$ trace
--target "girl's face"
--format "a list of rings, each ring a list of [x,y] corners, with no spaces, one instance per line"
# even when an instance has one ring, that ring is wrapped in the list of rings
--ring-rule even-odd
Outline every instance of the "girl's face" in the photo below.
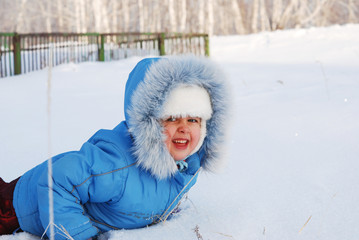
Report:
[[[177,161],[179,160],[183,160],[194,150],[198,143],[200,138],[201,122],[201,118],[191,117],[181,118],[177,118],[171,117],[162,121],[162,123],[164,128],[164,132],[167,137],[165,143],[169,152],[173,158]]]

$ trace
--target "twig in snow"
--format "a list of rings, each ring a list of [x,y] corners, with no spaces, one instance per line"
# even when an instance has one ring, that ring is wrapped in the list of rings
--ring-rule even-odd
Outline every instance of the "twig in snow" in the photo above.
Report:
[[[196,234],[198,240],[203,240],[203,238],[199,231],[199,227],[197,224],[196,227],[193,229]]]
[[[299,231],[300,234],[302,231],[306,226],[310,220],[312,216],[312,214],[308,219],[303,226]]]
[[[218,232],[214,232],[216,233],[223,236],[230,238],[233,238],[233,236],[226,234]]]
[[[326,92],[329,100],[330,98],[330,96],[328,86],[328,79],[326,75],[326,73],[323,66],[322,62],[318,61],[317,61],[320,66],[321,70],[325,83]]]

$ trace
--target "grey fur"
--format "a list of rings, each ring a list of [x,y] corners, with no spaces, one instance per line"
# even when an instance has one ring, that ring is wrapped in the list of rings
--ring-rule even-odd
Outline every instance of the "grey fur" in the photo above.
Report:
[[[163,110],[163,104],[172,89],[176,88],[179,84],[188,84],[197,85],[205,88],[210,95],[213,110],[213,114],[211,119],[207,121],[207,135],[201,148],[199,151],[205,151],[201,164],[204,170],[212,171],[216,169],[220,160],[219,156],[224,138],[226,119],[226,110],[228,106],[227,95],[227,90],[224,76],[212,62],[205,58],[198,58],[190,56],[165,57],[151,64],[147,72],[143,81],[138,85],[131,98],[132,103],[127,110],[129,130],[134,140],[134,146],[133,153],[137,158],[139,166],[149,171],[155,176],[160,179],[169,177],[175,173],[177,169],[175,162],[169,153],[164,143],[165,137],[162,127],[159,120]]]

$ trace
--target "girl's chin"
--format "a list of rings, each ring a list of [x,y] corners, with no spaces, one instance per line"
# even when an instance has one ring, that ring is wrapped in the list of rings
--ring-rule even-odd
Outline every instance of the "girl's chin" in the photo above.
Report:
[[[186,157],[187,159],[188,154],[183,154],[179,155],[172,155],[172,157],[173,157],[175,161],[180,161],[185,159]]]

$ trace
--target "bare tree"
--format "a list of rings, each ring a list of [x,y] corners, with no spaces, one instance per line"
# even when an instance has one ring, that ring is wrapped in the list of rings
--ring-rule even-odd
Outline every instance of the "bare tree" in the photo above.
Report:
[[[49,33],[52,32],[52,26],[51,22],[53,15],[51,14],[52,12],[52,2],[50,1],[40,1],[36,2],[37,6],[33,8],[36,9],[35,12],[32,13],[35,14],[31,20],[37,20],[39,25],[40,26],[41,26],[40,30],[36,30],[39,31],[44,31]],[[26,18],[29,17],[25,15],[21,18]],[[26,32],[26,30],[22,30],[25,32]]]
[[[355,6],[354,1],[355,0],[348,0],[348,13],[349,11],[348,17],[348,21],[349,23],[353,23],[357,22],[357,18],[358,19],[354,13],[358,11],[358,4],[359,6],[358,2]]]
[[[77,32],[81,32],[81,19],[80,8],[83,6],[79,5],[82,3],[80,1],[76,1],[75,3],[74,1],[75,7],[75,23],[76,23],[75,27],[75,31]]]
[[[217,14],[216,19],[218,19],[217,23],[216,21],[217,27],[216,32],[218,33],[216,34],[221,34],[225,35],[229,33],[228,24],[228,15],[226,10],[227,10],[225,6],[226,6],[226,4],[225,0],[217,0],[216,8],[216,12],[215,13]]]
[[[268,16],[266,7],[265,2],[264,0],[260,0],[260,13],[261,27],[261,31],[265,31],[270,30],[270,25]]]
[[[212,36],[214,32],[214,15],[213,11],[214,7],[213,8],[214,2],[214,0],[208,0],[207,3],[208,20],[206,26],[207,26],[206,31],[210,36]]]
[[[58,31],[63,32],[64,30],[64,26],[63,9],[63,3],[62,5],[63,0],[57,0],[56,4],[57,10],[57,23]]]
[[[197,11],[198,19],[198,23],[196,31],[199,32],[203,32],[204,30],[205,15],[204,8],[204,0],[197,0]]]
[[[123,17],[123,21],[121,22],[123,22],[122,27],[123,31],[127,32],[129,31],[130,17],[129,0],[122,0],[122,7],[121,12]]]
[[[101,18],[100,14],[94,14],[94,31],[99,32],[101,28]],[[92,9],[97,9],[98,11],[101,7],[101,3],[100,0],[92,0]]]
[[[107,3],[102,0],[92,0],[92,9],[96,9],[96,13],[94,15],[95,26],[94,31],[99,32],[110,32],[109,24],[108,19],[108,15],[106,10]]]
[[[144,26],[143,9],[144,8],[143,4],[143,0],[137,0],[138,14],[138,29],[136,29],[140,32],[143,32]]]
[[[24,20],[24,13],[26,9],[25,7],[26,5],[27,0],[21,0],[20,4],[19,15],[18,13],[15,27],[15,32],[23,31],[24,30],[23,26]]]
[[[156,1],[151,1],[147,10],[149,13],[148,17],[149,17],[150,20],[147,23],[150,32],[159,32],[160,30],[160,15],[161,17],[160,11],[161,9],[158,2]]]
[[[231,0],[231,8],[234,14],[234,22],[235,30],[237,34],[245,34],[246,32],[244,25],[242,16],[237,0]]]
[[[288,24],[292,16],[293,12],[295,12],[296,9],[298,9],[298,0],[289,0],[289,4],[288,2],[285,8],[278,24],[278,28],[280,29],[284,29]]]
[[[148,32],[150,28],[149,26],[151,25],[151,19],[148,17],[150,16],[149,9],[149,4],[150,0],[143,0],[143,11],[142,11],[144,22],[143,31]]]
[[[169,30],[173,32],[174,31],[176,31],[176,17],[174,8],[174,4],[173,0],[167,0],[168,2],[168,8],[169,24]]]
[[[102,31],[100,32],[104,32],[108,33],[110,32],[109,19],[109,15],[107,10],[108,10],[107,6],[109,5],[107,0],[102,0],[100,7],[101,5],[100,11],[101,9],[101,14],[100,14],[102,19],[103,25]]]
[[[111,8],[112,11],[111,12],[112,19],[111,20],[112,26],[112,30],[110,31],[114,32],[118,32],[118,11],[119,7],[118,6],[119,4],[117,0],[111,0],[112,5]]]
[[[279,22],[282,14],[283,4],[283,0],[273,0],[272,9],[272,16],[271,29],[274,30],[278,29]]]
[[[46,20],[46,30],[48,33],[52,32],[52,27],[51,23],[52,17],[51,11],[52,13],[52,1],[45,1],[46,7],[46,13],[47,11]]]
[[[186,0],[180,0],[180,12],[179,10],[180,14],[179,13],[180,20],[180,24],[179,31],[181,32],[185,32],[186,30],[187,13],[187,8],[186,10],[187,5],[186,4]],[[208,0],[210,1],[212,0]]]
[[[187,12],[188,16],[187,21],[188,26],[187,29],[189,32],[194,32],[196,31],[197,19],[198,19],[196,15],[197,11],[197,6],[196,6],[194,1],[187,1]],[[192,16],[196,16],[195,18]]]
[[[86,13],[87,5],[85,1],[86,0],[76,0],[79,1],[80,7],[80,32],[84,32],[83,33],[87,32],[87,28]]]
[[[308,25],[312,25],[311,22],[318,26],[321,26],[326,25],[326,22],[328,18],[327,14],[329,14],[328,8],[330,10],[329,5],[334,1],[332,0],[319,0],[311,1],[309,4],[308,0],[302,0],[298,6],[294,15],[295,21],[295,27],[298,28]],[[320,13],[323,13],[321,18]]]
[[[258,30],[258,26],[259,10],[259,0],[253,0],[253,4],[252,17],[252,21],[251,28],[252,32],[256,33]]]

